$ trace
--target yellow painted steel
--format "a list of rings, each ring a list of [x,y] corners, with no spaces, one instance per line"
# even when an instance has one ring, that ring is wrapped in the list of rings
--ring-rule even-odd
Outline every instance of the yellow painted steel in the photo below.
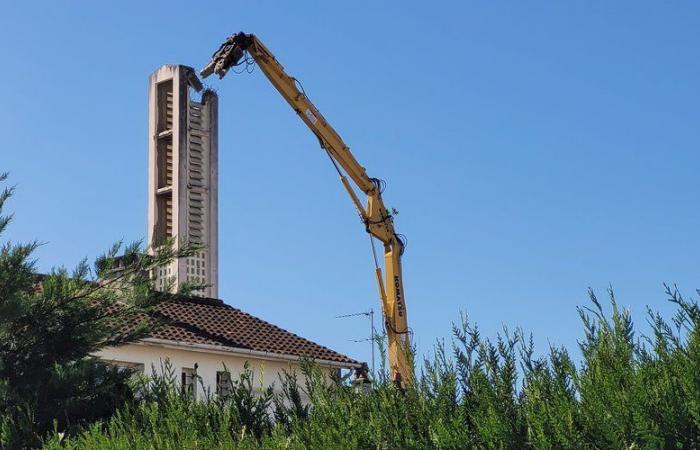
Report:
[[[401,255],[404,244],[395,232],[393,218],[386,208],[382,199],[379,181],[368,176],[364,167],[359,164],[343,140],[299,87],[296,79],[286,74],[283,67],[254,34],[239,33],[230,37],[213,56],[211,61],[201,72],[203,78],[216,72],[222,79],[231,67],[245,63],[247,51],[273,85],[318,139],[322,148],[326,150],[340,174],[341,181],[358,211],[368,233],[384,244],[385,276],[383,280],[381,268],[376,268],[378,288],[383,310],[388,341],[388,357],[392,379],[402,387],[413,381],[413,367],[409,360],[410,338],[407,319],[401,267]],[[342,170],[367,197],[367,204],[364,208],[348,180],[341,171]]]

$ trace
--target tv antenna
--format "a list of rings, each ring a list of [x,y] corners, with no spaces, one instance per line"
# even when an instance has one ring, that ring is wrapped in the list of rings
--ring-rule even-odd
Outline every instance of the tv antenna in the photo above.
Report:
[[[351,342],[360,343],[369,341],[371,346],[371,354],[372,364],[371,368],[373,375],[375,372],[375,343],[376,333],[374,323],[374,310],[370,307],[369,311],[353,313],[344,315],[336,316],[336,318],[348,318],[352,317],[365,316],[369,318],[370,328],[370,337],[366,339],[352,339]]]

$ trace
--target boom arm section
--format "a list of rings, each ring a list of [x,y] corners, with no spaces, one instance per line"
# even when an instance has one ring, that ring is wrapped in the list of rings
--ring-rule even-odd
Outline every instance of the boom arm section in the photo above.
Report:
[[[383,309],[388,340],[388,355],[392,379],[402,386],[413,380],[413,370],[408,358],[410,344],[404,296],[401,261],[404,245],[400,237],[395,232],[392,215],[387,210],[382,199],[382,181],[367,176],[365,168],[358,163],[343,140],[307,97],[295,78],[286,74],[282,66],[255,35],[242,32],[229,37],[213,56],[211,61],[200,73],[205,78],[215,72],[222,79],[232,67],[248,62],[248,55],[255,61],[269,80],[319,140],[320,145],[327,153],[338,171],[341,181],[351,198],[369,234],[383,243],[386,277],[382,276],[381,268],[376,267],[376,277]],[[367,205],[363,205],[349,182],[348,176],[367,197]]]

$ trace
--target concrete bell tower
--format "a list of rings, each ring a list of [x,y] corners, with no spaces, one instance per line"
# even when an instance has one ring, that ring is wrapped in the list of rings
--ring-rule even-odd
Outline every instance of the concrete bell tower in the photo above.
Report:
[[[148,211],[148,238],[152,251],[157,251],[158,245],[168,238],[176,238],[176,247],[186,241],[205,245],[206,249],[194,256],[174,261],[166,267],[159,269],[155,276],[156,289],[164,290],[171,279],[177,287],[187,280],[210,285],[196,295],[218,298],[218,96],[212,90],[204,90],[199,101],[191,97],[202,90],[202,85],[191,67],[180,65],[164,65],[149,76]]]

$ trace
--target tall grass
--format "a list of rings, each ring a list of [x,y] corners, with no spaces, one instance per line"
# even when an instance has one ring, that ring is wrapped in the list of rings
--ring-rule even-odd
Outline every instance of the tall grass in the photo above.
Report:
[[[438,345],[434,357],[423,362],[417,382],[403,393],[391,384],[382,370],[372,390],[363,394],[340,382],[328,384],[313,365],[306,366],[303,384],[292,373],[279,381],[283,393],[259,392],[249,371],[235,382],[229,402],[208,398],[197,402],[180,393],[166,377],[152,381],[142,401],[121,411],[108,422],[95,424],[77,436],[62,438],[55,434],[45,445],[51,449],[177,449],[181,448],[302,449],[419,449],[428,448],[451,449],[477,448],[492,449],[700,449],[700,310],[696,302],[684,299],[675,289],[666,289],[677,310],[671,321],[664,321],[659,314],[649,311],[650,335],[636,337],[629,312],[619,309],[611,292],[611,313],[607,315],[596,297],[591,291],[592,307],[579,309],[584,333],[580,342],[580,361],[575,362],[565,348],[553,348],[537,357],[531,338],[518,331],[511,333],[505,331],[494,339],[483,338],[475,325],[464,318],[454,326],[452,346]],[[308,407],[301,400],[300,389],[312,399]]]

